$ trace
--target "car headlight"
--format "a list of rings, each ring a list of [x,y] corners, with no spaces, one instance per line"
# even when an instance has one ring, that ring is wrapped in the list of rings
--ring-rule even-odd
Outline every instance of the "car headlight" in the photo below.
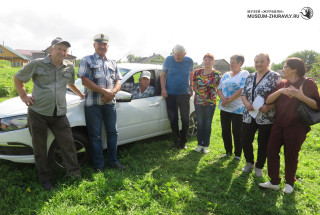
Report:
[[[0,131],[9,131],[26,128],[28,127],[27,120],[27,115],[19,115],[21,116],[17,116],[5,118],[0,119],[0,125],[1,123]]]

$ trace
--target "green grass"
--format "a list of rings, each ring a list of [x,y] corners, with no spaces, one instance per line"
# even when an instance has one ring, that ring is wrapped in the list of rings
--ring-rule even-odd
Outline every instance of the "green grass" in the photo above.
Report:
[[[159,137],[133,143],[119,147],[118,156],[121,162],[128,167],[124,172],[108,169],[103,173],[95,174],[90,166],[82,167],[83,179],[75,180],[66,178],[63,170],[56,170],[54,190],[50,192],[44,191],[37,180],[36,171],[34,164],[21,164],[0,160],[0,214],[140,214],[292,214],[319,214],[320,210],[320,175],[319,170],[320,154],[320,125],[314,126],[302,148],[300,155],[295,190],[292,194],[285,194],[281,191],[263,190],[258,189],[258,183],[268,181],[267,168],[263,168],[264,178],[255,178],[254,172],[245,174],[241,170],[245,163],[244,157],[240,162],[229,159],[221,159],[220,157],[224,152],[219,119],[219,111],[216,111],[213,123],[210,147],[210,152],[205,155],[194,151],[197,145],[196,138],[190,138],[187,150],[171,149],[172,144],[169,134]],[[281,151],[281,176],[284,176],[284,167],[283,154]],[[255,141],[255,150],[257,146]]]

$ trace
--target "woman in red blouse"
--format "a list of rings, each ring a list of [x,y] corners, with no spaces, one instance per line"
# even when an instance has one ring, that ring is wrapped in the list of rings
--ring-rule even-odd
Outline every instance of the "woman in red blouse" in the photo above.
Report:
[[[306,74],[306,68],[304,62],[298,58],[288,58],[283,68],[283,73],[286,80],[281,82],[267,98],[266,103],[269,104],[275,103],[276,111],[274,123],[271,132],[268,144],[267,154],[268,162],[268,174],[271,180],[267,182],[258,184],[261,187],[276,190],[280,190],[280,182],[281,180],[279,176],[280,162],[280,157],[279,155],[282,144],[284,146],[285,164],[285,177],[286,183],[284,189],[284,193],[292,193],[294,189],[295,176],[298,162],[298,155],[302,145],[306,138],[307,133],[310,131],[310,127],[303,125],[297,111],[297,106],[300,102],[304,102],[310,107],[316,110],[320,110],[320,99],[317,86],[311,78],[306,80],[303,76]],[[304,80],[305,82],[302,88],[302,84]]]
[[[214,113],[216,105],[216,94],[217,88],[220,82],[221,77],[221,73],[218,71],[213,69],[214,61],[214,55],[207,53],[203,58],[204,68],[198,69],[194,72],[193,80],[195,95],[194,99],[195,109],[197,120],[197,134],[198,146],[195,150],[200,153],[203,149],[204,154],[209,152],[208,148],[210,142],[211,128],[212,120]]]

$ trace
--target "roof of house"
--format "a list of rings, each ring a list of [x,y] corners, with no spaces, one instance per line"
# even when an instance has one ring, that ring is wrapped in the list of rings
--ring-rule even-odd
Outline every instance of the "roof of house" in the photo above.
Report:
[[[14,50],[7,46],[2,46],[11,52],[15,54],[21,58],[25,60],[29,60],[27,61],[31,60],[27,57]]]
[[[40,50],[30,50],[16,49],[16,51],[25,56],[32,56],[32,53],[41,53],[44,51]]]
[[[148,63],[149,62],[154,58],[160,55],[158,54],[153,54],[152,56],[139,58],[134,61],[134,63]]]

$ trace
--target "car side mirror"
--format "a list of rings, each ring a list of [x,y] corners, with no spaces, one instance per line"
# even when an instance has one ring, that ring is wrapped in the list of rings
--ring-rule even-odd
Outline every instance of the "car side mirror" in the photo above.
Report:
[[[120,90],[115,96],[117,102],[130,102],[132,99],[132,94],[127,92],[123,91]]]

